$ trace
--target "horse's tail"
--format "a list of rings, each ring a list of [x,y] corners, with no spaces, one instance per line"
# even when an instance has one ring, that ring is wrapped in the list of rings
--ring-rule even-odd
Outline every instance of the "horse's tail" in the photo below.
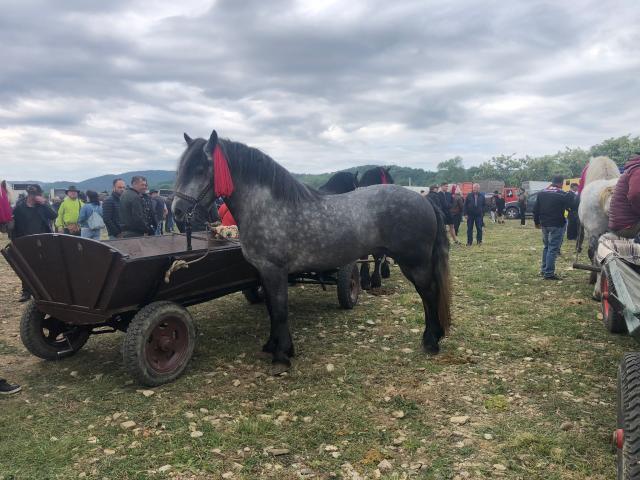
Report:
[[[449,327],[451,323],[451,294],[449,264],[449,242],[444,221],[443,216],[439,208],[434,208],[437,220],[437,231],[432,253],[433,274],[432,279],[433,285],[437,293],[437,309],[439,325],[442,329],[444,334],[448,333]]]

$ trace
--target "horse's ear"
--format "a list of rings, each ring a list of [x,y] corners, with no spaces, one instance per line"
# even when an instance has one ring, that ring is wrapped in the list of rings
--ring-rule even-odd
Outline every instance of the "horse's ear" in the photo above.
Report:
[[[217,131],[213,130],[210,136],[209,140],[207,144],[207,153],[212,154],[218,141]]]
[[[190,146],[192,144],[193,140],[187,133],[183,133],[184,139],[188,146]]]

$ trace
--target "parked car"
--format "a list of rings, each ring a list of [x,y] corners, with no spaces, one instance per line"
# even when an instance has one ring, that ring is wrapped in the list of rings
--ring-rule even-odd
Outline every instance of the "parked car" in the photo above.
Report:
[[[506,203],[505,208],[505,217],[508,219],[516,219],[520,218],[520,211],[519,206],[517,201],[516,201]],[[527,206],[525,214],[526,217],[533,217],[533,209],[539,192],[534,192],[528,196],[527,202]]]

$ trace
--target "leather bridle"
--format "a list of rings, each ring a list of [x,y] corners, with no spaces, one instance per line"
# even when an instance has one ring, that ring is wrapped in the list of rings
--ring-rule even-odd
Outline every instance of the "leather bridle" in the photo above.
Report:
[[[205,188],[201,191],[197,198],[195,198],[181,192],[177,191],[174,192],[175,196],[190,203],[191,207],[186,213],[187,215],[191,214],[192,216],[195,209],[205,197],[212,187],[212,182],[209,182]]]
[[[174,193],[177,197],[190,203],[191,207],[185,212],[185,231],[187,239],[187,250],[192,251],[192,226],[191,221],[197,207],[212,188],[214,182],[208,182],[205,188],[200,193],[197,198],[192,197],[189,195],[176,191]]]

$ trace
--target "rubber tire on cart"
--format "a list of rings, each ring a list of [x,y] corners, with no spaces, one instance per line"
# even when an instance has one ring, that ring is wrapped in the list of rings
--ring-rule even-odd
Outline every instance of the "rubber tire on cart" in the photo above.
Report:
[[[242,292],[246,300],[251,304],[258,304],[264,302],[264,288],[261,286],[256,286],[248,289],[243,290]]]
[[[337,291],[339,304],[344,309],[353,309],[357,303],[360,292],[360,275],[357,263],[353,262],[342,267],[338,270],[337,277]]]
[[[623,444],[617,446],[617,480],[640,480],[640,352],[625,353],[618,367],[617,417],[617,428],[623,432]]]
[[[605,328],[612,333],[625,333],[627,332],[625,317],[615,310],[609,299],[611,291],[611,283],[605,269],[603,269],[600,276],[601,280],[601,311]]]
[[[183,307],[173,302],[167,301],[159,301],[150,304],[141,309],[132,320],[126,333],[123,345],[123,363],[130,374],[139,384],[151,387],[161,385],[172,381],[179,377],[186,368],[193,354],[196,334],[193,320],[189,312]]]
[[[22,342],[29,352],[38,357],[47,360],[56,360],[74,355],[78,351],[84,346],[90,335],[90,330],[85,327],[68,324],[38,310],[34,300],[30,300],[26,305],[20,324],[20,334]]]

